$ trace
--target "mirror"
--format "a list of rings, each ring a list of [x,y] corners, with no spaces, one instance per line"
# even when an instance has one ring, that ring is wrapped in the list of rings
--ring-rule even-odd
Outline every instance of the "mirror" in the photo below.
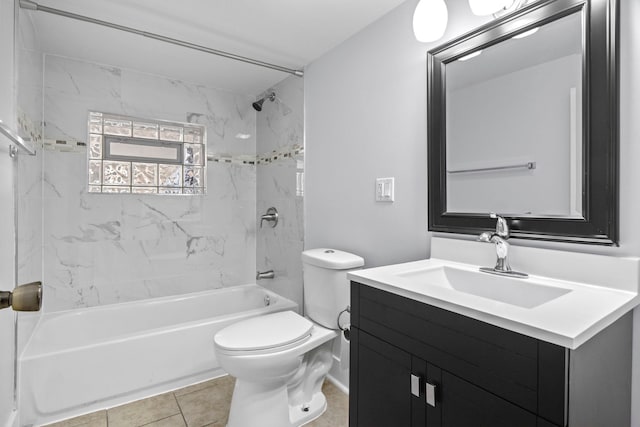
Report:
[[[545,0],[539,1],[435,49],[428,53],[429,199],[429,230],[435,231],[476,234],[495,227],[495,221],[488,218],[489,212],[497,212],[509,219],[512,237],[616,245],[618,236],[617,221],[618,204],[617,181],[617,93],[615,0]]]
[[[498,212],[509,215],[546,215],[582,217],[581,135],[582,117],[582,13],[576,12],[476,52],[481,55],[462,57],[446,65],[446,146],[447,212]]]

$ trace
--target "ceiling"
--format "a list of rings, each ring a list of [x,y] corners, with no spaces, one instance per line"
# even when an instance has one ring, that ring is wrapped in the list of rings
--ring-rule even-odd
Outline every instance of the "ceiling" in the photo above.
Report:
[[[301,69],[362,29],[406,0],[176,0],[119,0],[97,1],[75,0],[34,0],[40,5],[62,10],[173,38],[294,69]],[[43,52],[151,73],[245,94],[258,95],[290,74],[244,63],[110,28],[38,11],[22,11],[32,16]]]

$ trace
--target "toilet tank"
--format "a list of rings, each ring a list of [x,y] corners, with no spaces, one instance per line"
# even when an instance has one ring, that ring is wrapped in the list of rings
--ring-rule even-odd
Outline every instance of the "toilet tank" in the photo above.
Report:
[[[331,329],[338,329],[337,320],[337,315],[350,304],[350,284],[346,276],[347,272],[360,269],[364,264],[364,258],[347,252],[326,248],[320,248],[302,251],[304,299],[305,315],[318,324]]]

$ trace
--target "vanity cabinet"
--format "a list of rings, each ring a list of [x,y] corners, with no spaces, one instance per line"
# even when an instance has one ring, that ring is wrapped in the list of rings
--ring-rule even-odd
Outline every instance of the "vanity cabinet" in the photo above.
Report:
[[[350,426],[372,427],[409,426],[486,427],[628,426],[630,422],[631,338],[631,313],[627,314],[577,349],[572,350],[372,287],[352,282],[351,299]]]

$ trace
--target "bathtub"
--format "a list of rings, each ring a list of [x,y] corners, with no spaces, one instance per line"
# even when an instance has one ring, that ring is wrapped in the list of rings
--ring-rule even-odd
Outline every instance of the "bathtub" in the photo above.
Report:
[[[297,303],[252,284],[184,295],[43,314],[19,358],[20,425],[25,426],[43,424],[113,406],[175,389],[216,377],[224,374],[216,360],[213,345],[213,337],[216,332],[230,324],[249,317],[285,310],[297,310]]]

